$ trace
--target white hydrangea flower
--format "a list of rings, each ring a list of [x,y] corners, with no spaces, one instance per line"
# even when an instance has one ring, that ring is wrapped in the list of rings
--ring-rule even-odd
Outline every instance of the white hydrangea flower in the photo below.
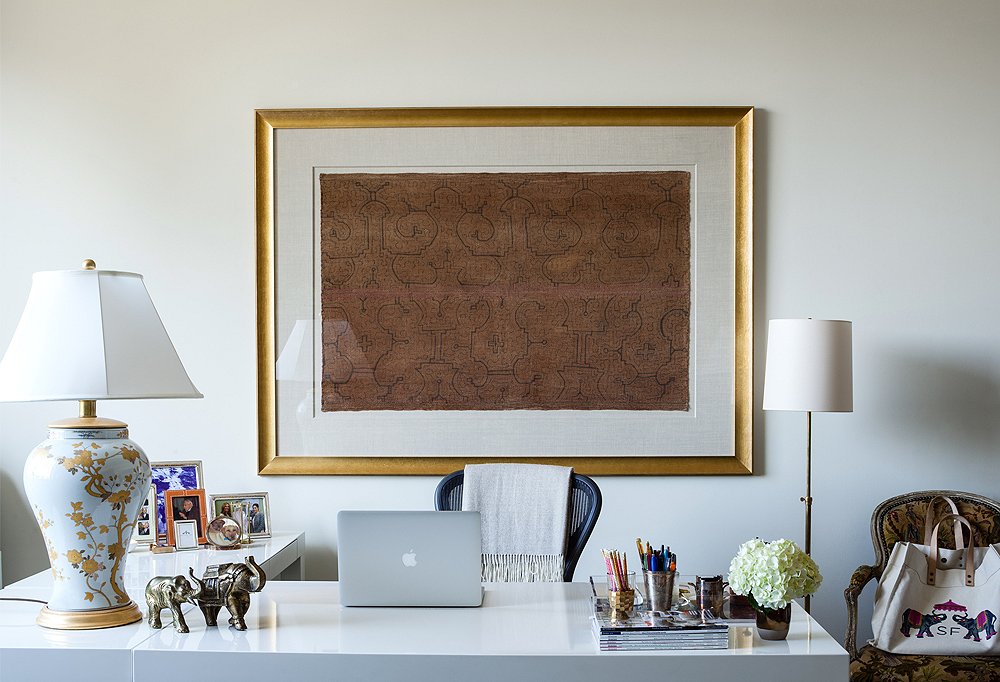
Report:
[[[763,608],[776,609],[785,607],[791,600],[815,593],[823,580],[816,563],[792,541],[785,539],[768,542],[755,538],[742,544],[731,562],[729,583],[734,593],[742,595],[752,595],[754,601]]]

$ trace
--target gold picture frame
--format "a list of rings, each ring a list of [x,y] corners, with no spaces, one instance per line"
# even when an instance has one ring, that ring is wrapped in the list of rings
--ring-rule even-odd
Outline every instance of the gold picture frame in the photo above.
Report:
[[[465,464],[502,461],[568,465],[588,475],[711,475],[752,473],[753,363],[752,305],[753,295],[753,107],[458,108],[454,109],[284,109],[255,111],[255,154],[257,270],[258,470],[264,475],[439,475],[462,468]],[[279,154],[295,146],[294,138],[278,138],[295,130],[334,136],[347,131],[379,141],[380,137],[399,134],[418,141],[414,146],[435,150],[444,130],[453,135],[496,135],[500,138],[529,134],[556,147],[563,134],[630,136],[632,148],[648,153],[648,140],[664,136],[725,140],[723,153],[731,160],[715,189],[728,193],[719,238],[729,261],[716,286],[727,289],[725,327],[720,343],[726,346],[725,376],[719,384],[729,403],[722,406],[718,439],[726,445],[718,452],[656,453],[631,456],[538,451],[529,453],[449,453],[445,457],[418,447],[414,452],[322,455],[279,452],[278,425],[279,409],[275,365],[289,330],[284,328],[280,342],[276,330],[281,297],[278,272],[292,269],[276,265],[276,247],[286,255],[291,245],[282,243],[276,187],[287,187],[289,182],[303,184],[302,193],[312,192],[310,176],[283,174]],[[644,448],[658,448],[663,429],[653,429]],[[682,161],[700,169],[700,159],[693,157]],[[693,416],[700,420],[707,409]]]

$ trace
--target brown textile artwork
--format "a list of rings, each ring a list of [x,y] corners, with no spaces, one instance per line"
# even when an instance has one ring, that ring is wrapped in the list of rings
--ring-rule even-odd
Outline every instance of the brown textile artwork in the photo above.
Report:
[[[690,174],[686,172],[629,172],[321,174],[322,410],[412,410],[602,409],[683,411],[689,409],[690,267]]]

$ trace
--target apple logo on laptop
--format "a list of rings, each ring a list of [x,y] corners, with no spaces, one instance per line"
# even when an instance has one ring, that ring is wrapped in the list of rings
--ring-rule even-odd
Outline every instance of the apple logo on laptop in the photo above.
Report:
[[[412,548],[408,553],[404,553],[402,556],[402,562],[404,566],[409,567],[413,567],[417,565],[416,555]]]

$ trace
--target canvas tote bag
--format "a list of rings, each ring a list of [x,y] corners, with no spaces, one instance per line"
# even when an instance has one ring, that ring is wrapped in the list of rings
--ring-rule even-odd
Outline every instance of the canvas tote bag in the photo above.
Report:
[[[1000,554],[993,545],[978,549],[971,525],[965,518],[950,513],[935,524],[928,545],[900,542],[894,546],[876,591],[872,622],[874,637],[872,642],[878,649],[901,654],[954,655],[1000,655],[1000,638],[996,637],[997,614],[1000,610]],[[969,544],[962,550],[940,550],[938,546],[938,530],[943,523],[956,522],[969,529]]]

